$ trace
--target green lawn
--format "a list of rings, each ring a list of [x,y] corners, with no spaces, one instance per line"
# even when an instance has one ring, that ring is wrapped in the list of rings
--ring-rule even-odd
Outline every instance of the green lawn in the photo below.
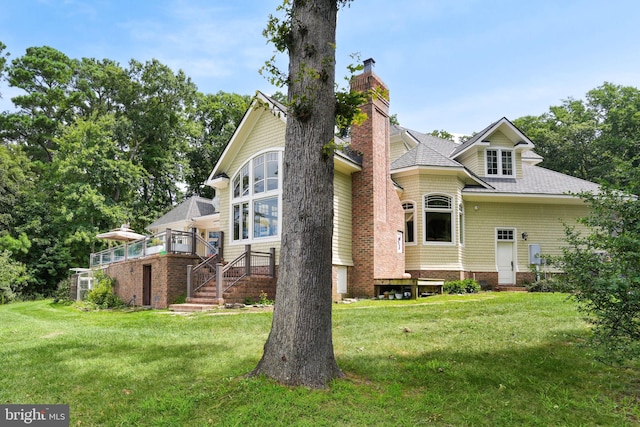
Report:
[[[116,312],[83,312],[46,301],[0,305],[0,403],[70,403],[72,426],[167,426],[234,425],[361,426],[628,426],[640,424],[640,367],[612,368],[593,362],[587,349],[581,346],[588,329],[570,301],[560,294],[483,293],[470,296],[436,296],[418,301],[369,301],[334,306],[334,344],[338,363],[348,376],[331,384],[331,388],[322,391],[283,387],[265,379],[247,379],[243,377],[258,361],[270,327],[271,313],[177,316],[158,311]]]

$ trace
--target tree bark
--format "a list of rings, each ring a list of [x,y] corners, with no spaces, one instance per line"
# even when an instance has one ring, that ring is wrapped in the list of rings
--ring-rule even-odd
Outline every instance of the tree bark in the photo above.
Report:
[[[332,242],[333,220],[333,151],[325,149],[333,140],[335,121],[335,38],[337,7],[337,0],[307,1],[293,1],[289,45],[289,68],[288,107],[283,172],[283,205],[282,234],[278,281],[272,327],[262,358],[250,375],[264,375],[285,384],[322,388],[332,379],[343,375],[335,360],[332,341]]]

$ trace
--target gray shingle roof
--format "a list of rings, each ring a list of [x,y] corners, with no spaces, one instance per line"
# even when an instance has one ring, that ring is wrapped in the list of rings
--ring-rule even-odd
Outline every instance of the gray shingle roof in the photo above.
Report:
[[[463,166],[458,162],[451,159],[425,144],[421,143],[391,163],[391,171],[414,166],[428,166],[453,167],[462,168]]]
[[[589,192],[597,192],[600,188],[598,184],[550,170],[537,166],[522,163],[522,171],[523,177],[518,179],[500,178],[481,178],[495,189],[489,189],[477,187],[468,187],[464,189],[464,193],[494,193],[545,195],[562,195],[570,193]]]
[[[161,227],[163,225],[169,224],[180,221],[190,221],[194,218],[213,214],[215,211],[212,200],[196,196],[194,196],[187,199],[159,218],[147,227],[148,229]]]
[[[492,123],[485,128],[481,131],[474,135],[468,140],[462,144],[456,147],[456,149],[450,155],[455,155],[463,151],[475,143],[480,139],[484,137],[485,135],[498,121]]]
[[[464,193],[487,194],[550,195],[556,196],[586,191],[597,192],[600,187],[594,183],[540,167],[529,164],[526,161],[522,163],[522,178],[510,178],[478,177],[469,172],[480,183],[486,183],[486,188],[480,185],[468,186],[464,189]],[[390,164],[392,172],[406,168],[423,166],[432,167],[451,167],[464,168],[462,164],[454,160],[455,156],[486,136],[487,132],[499,122],[500,120],[491,124],[463,144],[459,144],[430,135],[418,132],[397,126],[391,126],[391,135],[406,132],[420,143]],[[523,159],[542,160],[542,157],[532,151],[523,153]]]

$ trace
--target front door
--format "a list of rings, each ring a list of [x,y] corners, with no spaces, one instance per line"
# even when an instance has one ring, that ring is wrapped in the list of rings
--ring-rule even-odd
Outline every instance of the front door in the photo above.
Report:
[[[142,306],[151,306],[151,288],[152,284],[151,282],[152,274],[152,270],[151,265],[143,265],[143,291]]]
[[[498,229],[497,232],[496,257],[496,261],[498,272],[498,284],[503,285],[510,285],[515,283],[514,247],[515,243],[514,236],[514,230],[510,229]]]

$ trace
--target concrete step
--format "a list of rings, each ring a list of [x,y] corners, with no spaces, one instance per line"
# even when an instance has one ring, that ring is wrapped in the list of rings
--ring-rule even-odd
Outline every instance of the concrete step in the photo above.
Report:
[[[209,304],[220,305],[224,304],[224,300],[221,298],[216,298],[215,296],[211,297],[200,297],[197,296],[193,297],[188,297],[186,300],[187,303],[194,304]]]
[[[206,311],[214,309],[219,305],[210,304],[190,303],[185,303],[183,304],[173,304],[169,305],[169,310],[176,312],[195,312]]]

